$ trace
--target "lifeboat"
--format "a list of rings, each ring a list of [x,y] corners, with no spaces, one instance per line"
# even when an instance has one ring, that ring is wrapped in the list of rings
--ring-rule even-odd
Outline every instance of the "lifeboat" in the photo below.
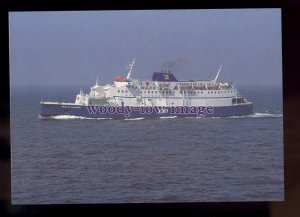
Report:
[[[115,77],[115,81],[125,81],[125,78],[120,76],[119,77]]]

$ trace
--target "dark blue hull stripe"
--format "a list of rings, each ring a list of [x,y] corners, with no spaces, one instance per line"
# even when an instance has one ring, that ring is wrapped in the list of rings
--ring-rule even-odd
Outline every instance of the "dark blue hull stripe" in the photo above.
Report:
[[[237,116],[248,115],[253,113],[253,104],[243,104],[231,106],[213,107],[207,106],[209,107],[187,107],[183,108],[173,107],[162,107],[158,106],[152,107],[134,107],[130,106],[120,107],[122,106],[117,107],[109,106],[110,107],[102,106],[82,106],[78,105],[74,106],[70,105],[48,104],[41,104],[41,111],[40,115],[43,117],[48,117],[62,115],[67,115],[84,117],[93,118],[110,118],[114,119],[135,118],[142,118],[169,117],[173,116],[182,117],[216,117]]]

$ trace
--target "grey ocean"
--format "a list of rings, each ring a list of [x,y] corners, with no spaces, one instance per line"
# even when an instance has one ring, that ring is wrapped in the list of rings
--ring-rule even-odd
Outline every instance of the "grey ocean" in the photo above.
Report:
[[[38,117],[40,100],[73,100],[79,89],[73,88],[11,88],[11,136],[12,168],[12,204],[120,203],[214,202],[229,201],[280,201],[284,199],[283,136],[282,94],[280,89],[240,89],[241,94],[254,103],[254,114],[246,117],[212,118],[185,118],[142,120],[103,120],[81,119],[62,117],[57,119],[43,120]]]

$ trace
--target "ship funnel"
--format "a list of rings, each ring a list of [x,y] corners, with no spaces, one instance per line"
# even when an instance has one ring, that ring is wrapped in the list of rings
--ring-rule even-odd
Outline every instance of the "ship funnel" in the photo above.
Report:
[[[222,69],[222,65],[220,65],[220,67],[214,80],[214,82],[216,82],[218,78],[219,74]]]

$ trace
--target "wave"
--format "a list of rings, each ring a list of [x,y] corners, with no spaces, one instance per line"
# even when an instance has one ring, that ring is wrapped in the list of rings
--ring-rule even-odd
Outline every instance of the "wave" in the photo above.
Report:
[[[138,120],[142,120],[146,118],[142,117],[139,117],[141,118],[131,118],[125,119],[123,120],[131,121]]]
[[[47,119],[62,120],[74,120],[78,119],[85,120],[83,119],[92,120],[108,120],[113,118],[92,118],[80,116],[70,115],[59,115],[47,117],[43,117],[39,115],[39,118],[42,119]]]
[[[201,117],[195,116],[193,117],[184,117],[182,118],[189,119],[203,119],[205,117]],[[210,117],[213,118],[221,118],[219,117]]]
[[[178,117],[176,116],[165,116],[161,117],[158,118],[162,119],[173,119]]]
[[[251,118],[278,118],[283,117],[283,114],[262,113],[253,113],[255,114],[241,116],[237,116],[219,117],[209,117],[207,118],[216,119],[224,118],[227,119],[232,119]],[[40,120],[41,119],[45,119],[64,120],[110,120],[114,118],[95,118],[79,116],[71,115],[59,115],[47,117],[43,117],[39,115]],[[165,116],[161,117],[158,118],[162,119],[174,119],[178,117],[176,116]],[[138,117],[140,118],[133,118],[123,119],[126,120],[132,121],[135,120],[143,120],[146,118],[142,117]],[[194,116],[196,117],[185,117],[183,118],[190,119],[204,119],[201,117]]]
[[[283,117],[283,114],[279,114],[265,113],[255,113],[251,115],[247,115],[250,117],[257,118],[265,117],[276,118]]]
[[[283,114],[279,114],[265,113],[254,113],[250,115],[236,116],[220,117],[210,117],[214,119],[214,118],[218,119],[219,118],[234,119],[249,118],[278,118],[283,117]]]

